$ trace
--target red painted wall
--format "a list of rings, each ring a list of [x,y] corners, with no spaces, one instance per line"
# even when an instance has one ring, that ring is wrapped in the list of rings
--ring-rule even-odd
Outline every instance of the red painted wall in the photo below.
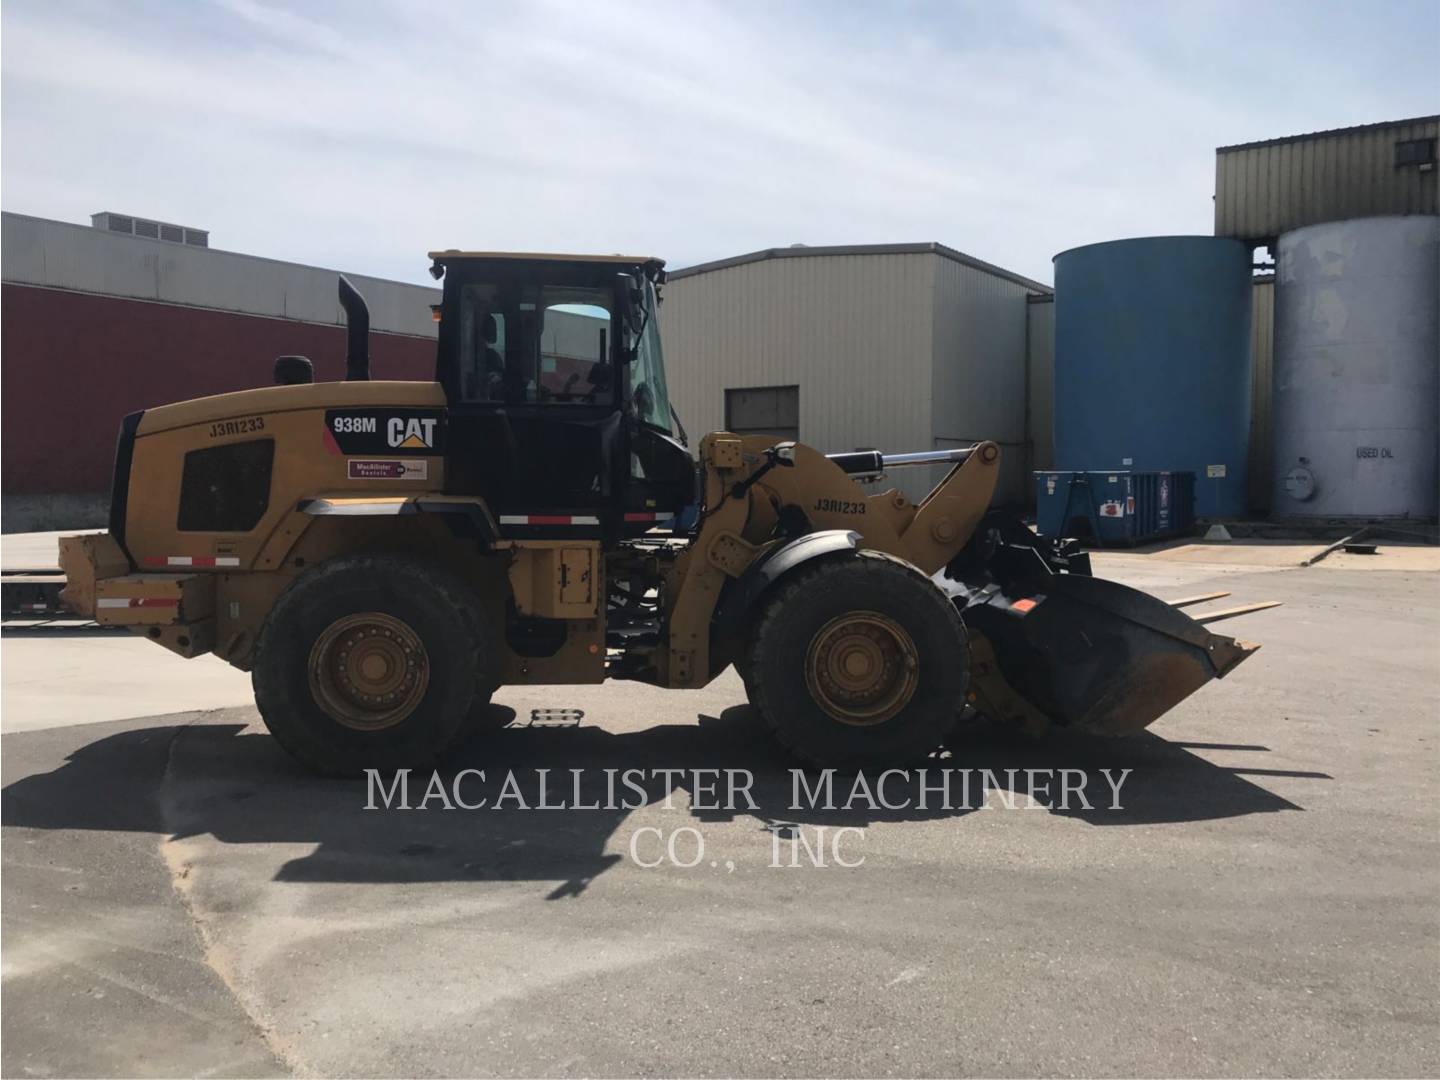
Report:
[[[338,380],[344,377],[345,330],[338,327],[6,283],[0,291],[0,491],[13,494],[100,493],[109,491],[115,437],[124,414],[155,405],[273,384],[273,358],[284,353],[306,355],[314,362],[316,381]],[[371,340],[371,375],[388,379],[431,379],[434,375],[434,339],[373,332]]]

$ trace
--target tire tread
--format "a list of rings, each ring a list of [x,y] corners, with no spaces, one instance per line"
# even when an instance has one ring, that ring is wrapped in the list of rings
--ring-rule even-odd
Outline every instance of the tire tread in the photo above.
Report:
[[[345,579],[355,574],[371,581],[411,581],[411,588],[424,589],[429,601],[444,604],[449,614],[465,626],[477,660],[471,707],[441,716],[442,727],[431,752],[421,759],[396,764],[425,767],[451,751],[473,733],[466,720],[487,703],[499,680],[492,669],[496,658],[479,615],[479,599],[464,581],[445,568],[403,555],[368,553],[335,557],[306,570],[287,586],[270,611],[258,636],[251,679],[257,706],[267,729],[285,751],[311,771],[328,775],[346,775],[354,769],[327,758],[315,739],[293,719],[294,704],[290,701],[284,678],[267,657],[281,628],[298,613],[300,607],[342,585]]]
[[[796,759],[813,768],[833,767],[834,763],[825,760],[800,743],[792,730],[779,720],[779,706],[772,696],[773,684],[756,674],[762,670],[763,656],[773,635],[782,631],[780,625],[788,605],[833,587],[835,580],[857,571],[879,579],[918,580],[929,586],[911,565],[886,553],[869,550],[859,550],[834,557],[824,558],[795,572],[791,580],[782,582],[765,604],[750,633],[745,664],[748,675],[744,682],[752,704],[775,739]],[[964,624],[953,604],[946,599],[941,606],[959,642],[966,643]],[[937,748],[959,720],[958,707],[936,742]],[[944,599],[937,588],[936,595]]]

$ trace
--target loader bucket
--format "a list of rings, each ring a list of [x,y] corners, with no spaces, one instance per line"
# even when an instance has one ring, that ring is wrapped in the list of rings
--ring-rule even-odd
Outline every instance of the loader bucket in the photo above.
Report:
[[[1001,675],[1010,688],[1052,723],[1100,734],[1121,735],[1142,730],[1213,678],[1223,677],[1259,647],[1207,631],[1201,624],[1160,599],[1108,580],[1073,574],[1055,574],[1024,588],[995,586],[972,593],[961,612],[968,628],[987,639]]]

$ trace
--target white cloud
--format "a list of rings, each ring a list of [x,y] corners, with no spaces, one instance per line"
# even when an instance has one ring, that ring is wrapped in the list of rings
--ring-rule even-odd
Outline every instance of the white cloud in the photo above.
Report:
[[[1047,281],[1050,255],[1068,246],[1117,236],[1209,231],[1215,145],[1432,110],[1433,79],[1410,40],[1434,10],[1394,8],[1385,19],[1271,5],[903,5],[684,3],[363,4],[282,6],[260,0],[145,6],[7,0],[3,13],[3,202],[7,209],[77,220],[100,208],[139,213],[206,227],[220,247],[420,281],[427,247],[654,251],[678,265],[773,245],[938,240]]]

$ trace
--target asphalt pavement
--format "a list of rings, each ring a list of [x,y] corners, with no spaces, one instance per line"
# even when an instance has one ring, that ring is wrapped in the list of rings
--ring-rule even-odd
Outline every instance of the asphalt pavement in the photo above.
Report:
[[[1436,689],[1440,682],[1440,578],[1424,559],[1298,569],[1294,552],[1214,555],[1100,555],[1101,572],[1170,598],[1225,588],[1235,603],[1278,598],[1285,606],[1216,627],[1265,646],[1230,677],[1205,688],[1140,737],[1118,740],[967,735],[938,766],[986,771],[967,805],[917,807],[915,784],[892,783],[888,809],[861,798],[829,809],[796,803],[791,766],[759,728],[732,672],[694,693],[625,685],[508,689],[496,698],[511,726],[462,752],[441,779],[449,801],[486,799],[484,808],[366,809],[378,796],[364,781],[318,780],[299,771],[260,728],[238,673],[205,671],[137,640],[147,659],[102,639],[5,640],[2,1068],[5,1075],[1245,1075],[1433,1075],[1440,1071],[1440,875]],[[1085,770],[1089,808],[1053,789],[1026,798],[1027,771]],[[609,778],[635,769],[643,795],[603,810]],[[730,769],[757,805],[709,810],[725,777]],[[151,698],[106,689],[142,670],[155,681]],[[1100,770],[1125,776],[1118,810]],[[412,806],[429,778],[411,778]]]

